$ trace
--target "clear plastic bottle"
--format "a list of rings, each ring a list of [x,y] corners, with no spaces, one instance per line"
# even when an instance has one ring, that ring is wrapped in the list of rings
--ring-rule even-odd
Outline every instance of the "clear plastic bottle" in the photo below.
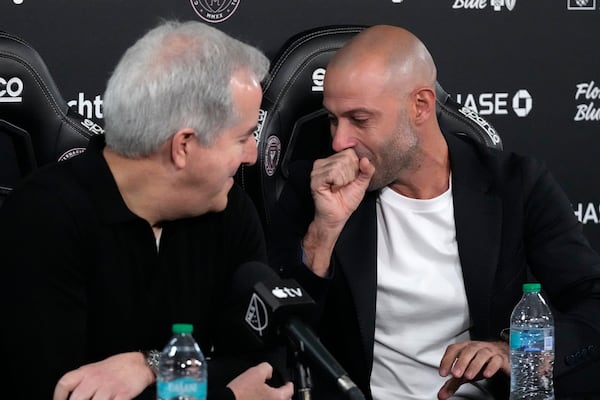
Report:
[[[510,353],[511,375],[510,400],[554,400],[553,379],[554,351],[554,322],[552,314],[546,302],[540,292],[542,286],[538,283],[528,283],[523,285],[523,296],[512,312],[510,324]]]
[[[172,329],[173,335],[160,355],[157,380],[157,400],[205,400],[207,391],[207,367],[205,359],[198,345],[192,335],[194,326],[190,324],[173,324]]]

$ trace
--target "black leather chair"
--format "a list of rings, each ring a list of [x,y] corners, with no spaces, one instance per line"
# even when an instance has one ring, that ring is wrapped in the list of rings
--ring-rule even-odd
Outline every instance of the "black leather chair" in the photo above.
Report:
[[[254,200],[264,224],[268,240],[273,211],[288,175],[288,164],[297,159],[312,160],[332,154],[328,117],[322,106],[322,91],[326,65],[333,54],[348,40],[362,30],[364,26],[349,25],[321,27],[300,33],[287,41],[272,62],[270,77],[265,83],[259,126],[256,133],[258,138],[258,162],[253,166],[240,168],[237,179]],[[501,138],[491,124],[475,112],[456,103],[440,84],[436,84],[437,112],[440,125],[445,132],[469,136],[491,147],[502,149]]]
[[[43,60],[36,50],[19,37],[0,31],[0,205],[4,198],[22,178],[38,167],[47,163],[66,159],[82,152],[91,136],[103,132],[101,125],[96,121],[82,116],[69,106],[62,96]]]

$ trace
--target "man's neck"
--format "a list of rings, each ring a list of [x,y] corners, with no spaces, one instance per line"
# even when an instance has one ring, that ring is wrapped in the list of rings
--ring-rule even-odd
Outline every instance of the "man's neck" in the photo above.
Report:
[[[103,155],[115,180],[119,191],[125,203],[130,211],[147,221],[152,226],[158,226],[166,216],[161,215],[162,203],[167,200],[163,194],[165,185],[166,177],[161,174],[161,168],[157,166],[157,161],[151,157],[138,159],[130,159],[119,155],[107,148],[104,148]]]
[[[413,168],[403,171],[403,175],[388,186],[393,190],[407,197],[418,199],[429,199],[437,197],[448,190],[450,183],[450,164],[448,148],[447,144],[441,133],[436,137],[434,141],[426,143],[422,146],[418,159]]]

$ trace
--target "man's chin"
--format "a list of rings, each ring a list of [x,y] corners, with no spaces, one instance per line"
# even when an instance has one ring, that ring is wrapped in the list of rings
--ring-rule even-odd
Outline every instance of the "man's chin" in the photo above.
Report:
[[[388,185],[381,182],[375,182],[372,179],[367,188],[367,192],[371,192],[379,190]]]
[[[228,197],[226,194],[220,202],[219,200],[218,206],[219,210],[217,211],[223,211],[227,207],[228,201]]]
[[[228,201],[228,194],[231,188],[227,188],[229,189],[224,190],[219,196],[215,197],[211,204],[210,210],[214,212],[218,212],[223,211],[227,207]]]

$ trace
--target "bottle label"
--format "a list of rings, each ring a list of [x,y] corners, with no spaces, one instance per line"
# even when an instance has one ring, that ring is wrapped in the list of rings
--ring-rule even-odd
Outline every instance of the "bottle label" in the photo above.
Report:
[[[180,378],[170,381],[165,381],[157,380],[157,392],[159,399],[165,400],[185,398],[191,400],[205,400],[207,388],[206,381],[201,381],[188,377]]]
[[[553,329],[549,328],[523,329],[516,329],[512,328],[510,335],[510,349],[513,350],[528,352],[551,351],[554,345],[553,340]]]

